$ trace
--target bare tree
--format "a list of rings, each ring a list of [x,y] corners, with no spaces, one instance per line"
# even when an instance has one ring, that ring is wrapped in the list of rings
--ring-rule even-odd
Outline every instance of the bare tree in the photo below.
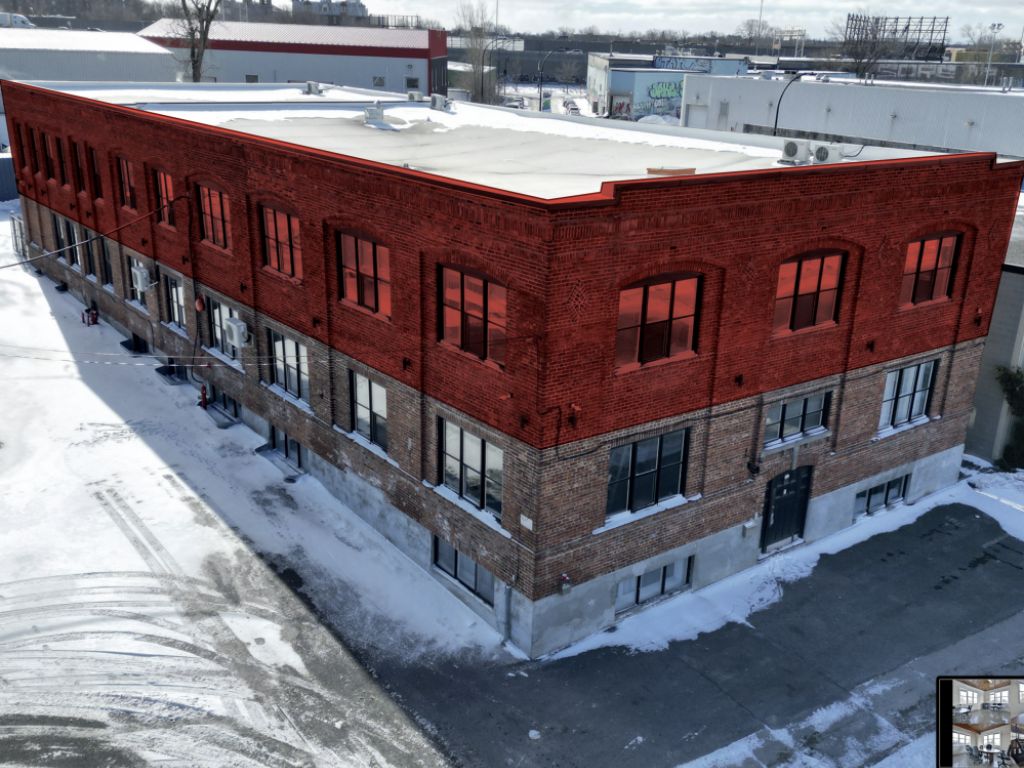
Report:
[[[456,10],[456,23],[465,42],[467,53],[472,70],[471,85],[470,90],[474,101],[490,102],[494,100],[494,88],[487,89],[488,76],[485,67],[485,55],[490,44],[493,25],[489,5],[486,0],[461,0]]]
[[[745,43],[749,45],[760,39],[763,39],[773,34],[774,30],[767,21],[750,18],[744,21],[737,28],[735,34]]]
[[[179,36],[184,39],[188,50],[188,72],[193,82],[201,82],[203,73],[203,62],[211,28],[219,12],[222,0],[180,0],[180,16],[177,21]]]
[[[850,59],[856,73],[860,78],[873,73],[878,62],[890,53],[890,42],[885,35],[883,17],[871,15],[868,11],[860,11],[850,15],[844,28],[842,49],[844,56]],[[859,17],[856,24],[850,24],[850,17]]]

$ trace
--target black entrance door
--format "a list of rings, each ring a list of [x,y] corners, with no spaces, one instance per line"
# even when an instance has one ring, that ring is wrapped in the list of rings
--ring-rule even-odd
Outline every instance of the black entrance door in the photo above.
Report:
[[[778,475],[768,483],[761,540],[762,551],[779,542],[802,536],[810,493],[812,466],[803,466]]]

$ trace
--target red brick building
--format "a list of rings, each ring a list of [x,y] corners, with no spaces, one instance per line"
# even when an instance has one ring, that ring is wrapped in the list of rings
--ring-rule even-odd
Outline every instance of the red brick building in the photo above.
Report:
[[[565,646],[664,594],[711,583],[784,546],[817,539],[896,502],[911,501],[956,479],[980,359],[1024,167],[988,154],[935,155],[865,147],[838,163],[782,166],[779,140],[744,135],[743,143],[709,142],[705,133],[521,114],[464,104],[442,111],[418,102],[365,103],[366,94],[336,88],[313,94],[282,86],[3,85],[27,232],[38,265],[135,341],[180,364],[199,364],[219,410],[265,434],[275,459],[312,474],[533,656]]]

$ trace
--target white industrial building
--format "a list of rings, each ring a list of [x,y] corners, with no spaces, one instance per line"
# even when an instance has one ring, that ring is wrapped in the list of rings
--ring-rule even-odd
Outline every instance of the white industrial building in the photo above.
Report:
[[[204,80],[212,82],[267,82],[274,83],[316,81],[394,92],[419,91],[424,93],[445,92],[447,88],[447,39],[445,31],[435,30],[232,22],[215,22],[212,27],[204,62]],[[182,70],[187,60],[187,46],[176,20],[164,18],[138,32],[141,37],[178,52]]]
[[[723,58],[719,57],[601,53],[592,53],[588,55],[587,78],[588,101],[594,114],[635,120],[650,115],[678,117],[682,98],[683,80],[695,73],[735,76],[746,73],[748,60],[744,58]]]
[[[0,28],[0,79],[21,80],[173,82],[180,70],[172,53],[159,45],[129,33],[30,28]],[[0,144],[9,145],[7,126],[0,101]]]
[[[681,122],[684,126],[740,132],[771,132],[777,119],[778,135],[860,144],[869,143],[928,150],[993,151],[1010,156],[1024,156],[1024,92],[1015,89],[908,82],[873,81],[806,75],[791,83],[791,76],[761,77],[720,77],[693,74],[684,81]]]

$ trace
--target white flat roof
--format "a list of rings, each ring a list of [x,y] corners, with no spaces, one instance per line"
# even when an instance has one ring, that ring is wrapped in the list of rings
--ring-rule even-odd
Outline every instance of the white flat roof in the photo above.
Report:
[[[170,51],[150,41],[131,33],[33,28],[0,28],[0,54],[5,50],[100,52],[140,53],[167,56],[173,55]]]
[[[66,83],[36,82],[36,86],[189,121],[399,167],[538,198],[552,199],[598,192],[603,182],[660,177],[665,173],[649,173],[649,169],[669,169],[704,174],[773,168],[780,165],[782,138],[544,114],[453,101],[448,111],[433,110],[427,102],[408,102],[405,95],[326,85],[321,96],[305,94],[305,84],[226,84]],[[846,148],[858,161],[928,156],[936,153],[858,146]],[[384,111],[384,121],[366,123],[363,107],[379,99]]]
[[[395,29],[368,27],[215,21],[211,27],[209,39],[215,41],[230,41],[242,43],[264,43],[336,46],[407,48],[426,49],[429,45],[429,35],[427,30],[409,29]],[[183,36],[178,19],[162,18],[136,33],[143,38],[179,38]]]

